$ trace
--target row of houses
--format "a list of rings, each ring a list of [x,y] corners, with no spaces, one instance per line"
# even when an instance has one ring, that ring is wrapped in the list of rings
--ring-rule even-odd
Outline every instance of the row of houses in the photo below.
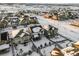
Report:
[[[22,25],[35,24],[39,23],[37,19],[37,17],[29,15],[30,14],[23,13],[19,12],[21,13],[17,12],[19,13],[14,15],[13,14],[9,14],[9,15],[3,17],[0,21],[0,28],[4,28],[10,26],[15,26]],[[11,17],[11,15],[12,15],[12,16]]]
[[[66,8],[62,9],[53,10],[42,12],[44,17],[46,18],[50,18],[56,20],[63,20],[74,19],[78,18],[78,14],[77,11],[76,11],[69,9],[64,9]]]
[[[16,29],[11,28],[7,30],[6,29],[2,31],[1,30],[0,36],[1,36],[0,40],[2,43],[3,39],[5,41],[11,41],[9,40],[13,41],[13,42],[18,44],[19,43],[29,42],[32,38],[34,41],[41,40],[39,39],[43,36],[40,35],[46,35],[44,36],[48,38],[55,37],[57,35],[58,29],[54,27],[50,26],[52,27],[50,27],[46,25],[34,24],[36,25],[32,24],[30,25],[29,25],[26,27],[20,27],[19,29],[19,27]],[[39,37],[38,39],[36,38]],[[46,27],[47,27],[47,28],[46,29]],[[49,34],[50,34],[50,35],[49,36]],[[5,37],[5,38],[4,39],[4,37]],[[4,43],[5,43],[5,42],[4,41]]]
[[[71,44],[72,45],[62,49],[56,48],[55,48],[50,52],[51,56],[79,56],[79,41],[75,42],[74,42]]]
[[[2,15],[0,20],[0,47],[2,47],[2,48],[0,48],[0,51],[3,51],[4,50],[4,51],[7,51],[8,48],[8,52],[10,47],[9,44],[16,43],[16,44],[19,44],[19,43],[29,42],[31,37],[29,34],[26,27],[23,26],[26,26],[30,24],[35,24],[38,23],[38,21],[37,18],[35,16],[31,16],[32,15],[26,14],[26,13],[20,13],[20,12],[17,12],[17,13],[3,13],[3,16]],[[6,14],[4,15],[4,14]],[[18,14],[17,14],[18,13]],[[1,52],[0,53],[1,53]]]
[[[0,23],[2,27],[0,27],[0,28],[4,28],[2,29],[1,30],[0,35],[0,39],[1,45],[0,46],[4,44],[9,44],[7,45],[15,43],[16,44],[22,44],[26,42],[26,43],[32,40],[35,41],[40,40],[42,36],[40,35],[44,35],[46,38],[50,39],[48,38],[55,37],[56,34],[57,36],[58,29],[54,27],[50,26],[45,26],[47,25],[44,26],[40,25],[38,21],[37,17],[36,17],[32,15],[27,14],[22,12],[21,14],[20,12],[16,14],[16,15],[4,17],[4,18],[0,20],[1,22]]]

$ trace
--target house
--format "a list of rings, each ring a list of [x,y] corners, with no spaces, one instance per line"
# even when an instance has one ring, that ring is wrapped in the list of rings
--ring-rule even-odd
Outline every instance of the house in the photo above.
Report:
[[[10,21],[11,25],[18,25],[19,21],[19,18],[15,16],[11,17],[8,17],[8,21]]]
[[[13,38],[13,43],[19,44],[17,43],[20,43],[29,42],[31,37],[30,38],[30,34],[27,32],[26,28],[22,28],[20,29],[16,29],[11,31],[11,38]]]
[[[44,14],[43,17],[46,18],[51,18],[53,16],[49,14]]]
[[[54,48],[50,53],[51,56],[64,56],[64,55],[61,50],[62,49],[56,48]]]
[[[30,16],[29,23],[32,24],[38,24],[39,23],[37,17],[33,16]]]
[[[49,39],[50,38],[57,36],[58,32],[58,29],[50,25],[45,25],[43,26],[44,32],[45,37]]]
[[[73,21],[70,25],[74,26],[79,27],[79,21]]]
[[[8,21],[4,19],[0,20],[0,28],[4,28],[7,27],[8,23]]]
[[[8,48],[10,48],[9,43],[8,45],[9,39],[8,32],[4,31],[0,32],[0,53],[4,53],[6,51],[7,53],[10,49]]]
[[[42,32],[41,34],[42,26],[38,24],[34,24],[36,25],[30,25],[29,28],[29,32],[31,35],[31,37],[33,40],[34,41],[40,40],[41,36]]]
[[[59,19],[58,15],[53,15],[52,18],[54,20],[59,20]]]
[[[24,15],[18,19],[20,20],[19,23],[20,25],[29,24],[29,16],[28,15]]]
[[[62,53],[66,56],[79,56],[79,41],[75,42],[73,42],[72,45],[63,49],[61,49]]]

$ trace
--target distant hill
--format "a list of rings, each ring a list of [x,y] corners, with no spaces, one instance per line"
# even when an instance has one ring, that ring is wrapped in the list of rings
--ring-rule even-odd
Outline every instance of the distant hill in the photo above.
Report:
[[[72,4],[74,3],[70,4],[66,3],[65,4],[59,3],[61,4],[57,4],[45,3],[0,3],[0,5],[11,5],[9,6],[14,5],[25,5],[29,6],[33,5],[31,6],[36,5],[43,5],[47,6],[45,5],[52,6],[52,5],[55,6],[75,6],[79,7],[79,4],[78,3],[74,4],[76,3]]]

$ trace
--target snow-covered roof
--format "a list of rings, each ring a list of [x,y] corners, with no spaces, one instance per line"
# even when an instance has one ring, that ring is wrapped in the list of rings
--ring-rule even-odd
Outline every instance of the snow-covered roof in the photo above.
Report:
[[[37,28],[33,28],[33,32],[39,32],[41,28],[39,27],[35,27]]]
[[[19,36],[22,37],[26,34],[24,33],[23,33]]]
[[[18,33],[19,33],[21,29],[16,29],[18,30],[12,30],[12,35],[11,35],[13,39]]]

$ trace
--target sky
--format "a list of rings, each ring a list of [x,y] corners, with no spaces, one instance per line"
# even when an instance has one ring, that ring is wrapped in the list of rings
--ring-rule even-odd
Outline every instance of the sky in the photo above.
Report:
[[[0,0],[0,3],[61,3],[59,4],[64,3],[79,3],[79,0]]]

